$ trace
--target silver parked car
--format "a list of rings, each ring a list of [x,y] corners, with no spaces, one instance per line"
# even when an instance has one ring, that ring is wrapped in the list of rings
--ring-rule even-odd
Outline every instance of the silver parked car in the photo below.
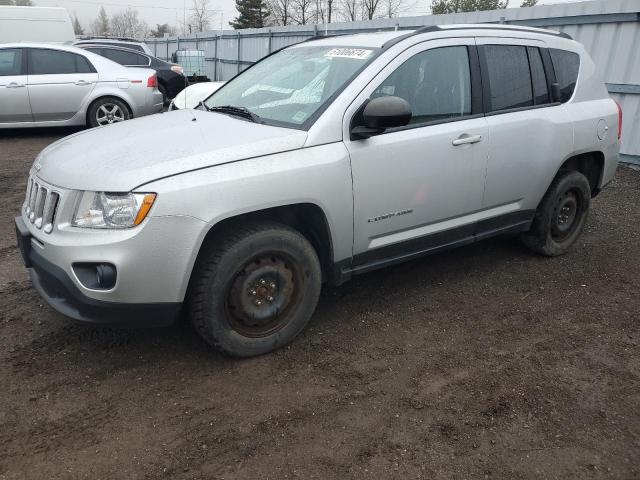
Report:
[[[0,128],[17,128],[41,126],[104,125],[159,112],[163,107],[162,96],[157,87],[157,78],[154,70],[145,68],[127,68],[105,58],[76,47],[44,44],[15,43],[0,45]]]
[[[217,90],[198,109],[176,111],[65,138],[43,150],[30,171],[26,199],[16,223],[20,247],[36,290],[57,310],[80,321],[128,324],[171,322],[185,306],[195,328],[207,342],[226,353],[239,356],[259,355],[289,343],[304,328],[314,311],[323,282],[339,284],[354,276],[377,268],[506,233],[519,233],[528,247],[545,256],[562,255],[574,245],[585,227],[591,200],[611,181],[617,168],[622,117],[583,46],[564,34],[540,29],[484,25],[428,27],[414,32],[392,32],[323,38],[291,46],[256,63]],[[179,146],[159,141],[158,137],[179,139]]]

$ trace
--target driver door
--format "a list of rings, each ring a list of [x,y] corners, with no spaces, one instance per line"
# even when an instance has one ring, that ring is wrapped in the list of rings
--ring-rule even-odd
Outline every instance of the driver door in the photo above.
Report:
[[[344,138],[351,157],[354,197],[354,268],[358,270],[423,253],[445,245],[471,238],[476,223],[475,213],[481,209],[487,162],[487,122],[482,114],[478,59],[474,39],[448,39],[426,42],[406,50],[382,70],[349,108],[345,117]],[[362,140],[350,139],[349,132],[351,121],[368,99],[385,95],[403,97],[412,108],[412,119],[410,125],[389,129],[381,134]]]

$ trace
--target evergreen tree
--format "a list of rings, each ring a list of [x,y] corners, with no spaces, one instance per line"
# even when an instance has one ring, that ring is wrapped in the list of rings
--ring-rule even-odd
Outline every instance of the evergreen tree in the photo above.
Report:
[[[77,17],[78,16],[74,16],[73,26],[75,35],[84,35],[84,30],[79,21]]]
[[[535,6],[538,2],[538,0],[524,0],[521,5],[521,7],[531,7]]]
[[[96,35],[107,35],[109,32],[109,19],[104,7],[101,7],[98,17],[94,22],[93,27],[93,33]]]
[[[234,29],[257,28],[261,28],[266,25],[269,12],[267,4],[265,0],[236,0],[236,8],[239,12],[239,16],[235,18],[231,25]]]

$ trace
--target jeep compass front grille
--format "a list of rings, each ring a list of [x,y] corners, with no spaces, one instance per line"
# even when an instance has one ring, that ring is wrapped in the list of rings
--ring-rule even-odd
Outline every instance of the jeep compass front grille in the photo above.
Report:
[[[50,187],[46,186],[32,176],[28,182],[26,201],[26,214],[29,220],[36,228],[41,229],[46,233],[52,233],[54,222],[57,209],[60,198],[59,192],[52,191]]]

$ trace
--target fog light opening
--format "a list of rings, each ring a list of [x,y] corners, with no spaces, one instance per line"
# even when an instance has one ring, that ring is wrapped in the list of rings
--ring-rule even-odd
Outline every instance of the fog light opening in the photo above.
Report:
[[[115,286],[117,278],[117,271],[115,265],[108,263],[75,263],[73,266],[74,273],[82,285],[86,288],[94,290],[107,290],[111,289]]]

